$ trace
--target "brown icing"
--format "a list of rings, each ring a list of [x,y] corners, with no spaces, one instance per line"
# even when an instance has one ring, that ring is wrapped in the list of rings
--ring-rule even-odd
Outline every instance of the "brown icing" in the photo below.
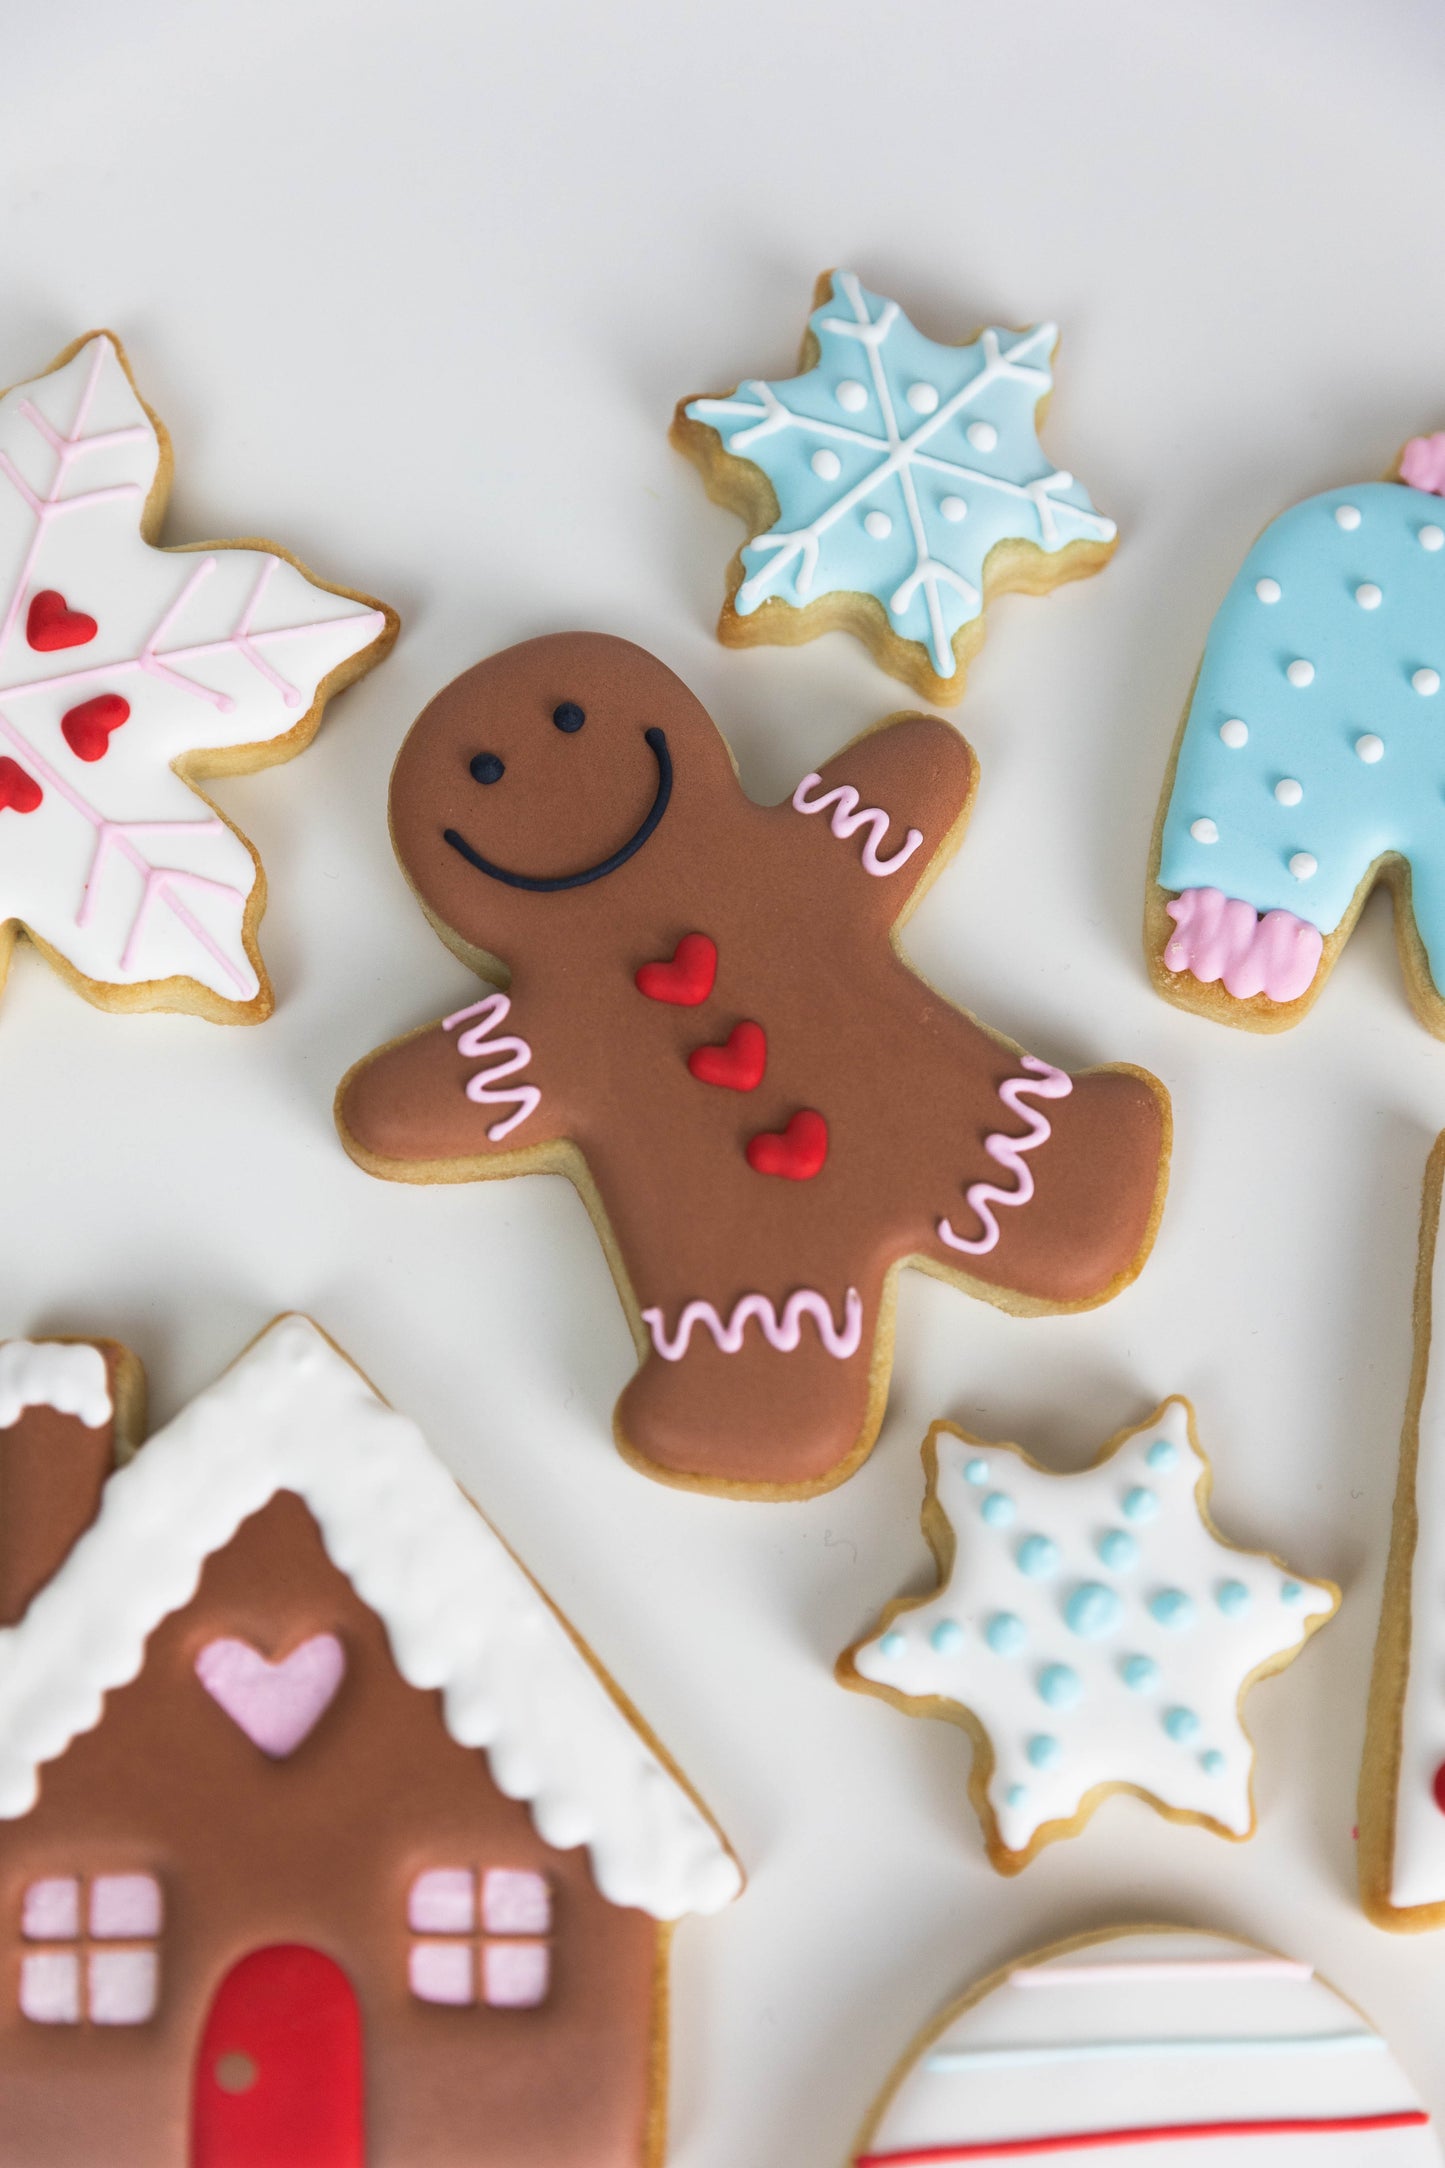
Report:
[[[36,1592],[49,1580],[98,1511],[104,1482],[116,1461],[118,1440],[123,1454],[138,1441],[143,1419],[143,1384],[137,1359],[115,1342],[96,1342],[106,1362],[108,1384],[117,1419],[94,1428],[48,1405],[27,1408],[24,1419],[0,1432],[0,1627],[18,1623]]]
[[[938,718],[914,714],[889,720],[828,762],[813,796],[844,783],[887,816],[881,863],[917,828],[924,842],[898,871],[874,878],[862,862],[869,831],[835,836],[829,813],[754,805],[740,789],[726,746],[702,706],[656,658],[617,638],[575,633],[529,641],[474,667],[433,699],[404,743],[393,775],[390,818],[399,858],[433,924],[459,955],[509,989],[511,1008],[496,1032],[524,1040],[531,1058],[505,1081],[536,1086],[541,1102],[498,1141],[487,1130],[516,1110],[470,1100],[466,1082],[496,1070],[497,1057],[463,1058],[456,1032],[435,1026],[381,1049],[342,1082],[337,1117],[345,1145],[369,1171],[407,1180],[470,1179],[552,1166],[578,1181],[600,1226],[645,1360],[617,1409],[618,1442],[655,1474],[763,1495],[816,1490],[845,1475],[873,1442],[887,1385],[894,1269],[908,1260],[1016,1312],[1088,1307],[1127,1284],[1148,1254],[1162,1197],[1169,1136],[1168,1098],[1152,1076],[1129,1068],[1087,1072],[1045,1110],[1053,1135],[1029,1156],[1033,1201],[998,1213],[1000,1240],[988,1255],[962,1258],[939,1241],[938,1220],[978,1232],[964,1192],[977,1181],[1016,1186],[984,1149],[989,1134],[1026,1135],[998,1092],[1019,1070],[1019,1050],[932,992],[904,960],[892,938],[919,894],[957,848],[976,787],[976,760],[964,740]],[[772,1348],[755,1322],[731,1355],[699,1328],[679,1362],[655,1354],[640,1313],[657,1307],[670,1334],[689,1301],[708,1301],[725,1320],[745,1294],[765,1295],[780,1313],[795,1290],[817,1290],[841,1327],[849,1288],[861,1296],[862,1332],[856,1354],[830,1355],[809,1318],[792,1353]],[[645,732],[664,730],[673,783],[665,812],[640,848],[606,876],[549,894],[491,877],[445,840],[449,829],[485,860],[534,881],[590,869],[621,850],[645,823],[659,793],[659,762]],[[717,944],[716,984],[697,1007],[646,999],[633,981],[641,965],[667,959],[688,932]],[[827,1162],[807,1181],[757,1173],[746,1147],[807,1108],[827,1122]],[[698,1082],[686,1061],[747,1019],[767,1035],[766,1075],[747,1093]],[[553,712],[570,701],[586,713],[580,729],[558,729]],[[471,762],[488,753],[502,766],[495,782],[474,781]]]

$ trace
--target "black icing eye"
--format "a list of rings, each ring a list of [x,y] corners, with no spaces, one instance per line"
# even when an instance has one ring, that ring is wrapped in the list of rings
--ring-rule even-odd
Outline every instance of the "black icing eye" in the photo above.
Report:
[[[503,760],[493,753],[484,752],[473,757],[469,765],[471,777],[479,784],[490,785],[500,780],[505,771]]]
[[[572,701],[565,701],[554,710],[552,718],[555,726],[561,731],[567,734],[574,734],[582,728],[586,719],[585,712],[580,705]]]

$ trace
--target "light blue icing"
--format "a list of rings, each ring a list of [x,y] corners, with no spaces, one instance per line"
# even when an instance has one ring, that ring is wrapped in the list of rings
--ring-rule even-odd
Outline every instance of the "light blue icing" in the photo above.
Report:
[[[1045,1703],[1053,1707],[1070,1707],[1078,1702],[1083,1692],[1083,1684],[1078,1673],[1071,1666],[1056,1663],[1046,1666],[1040,1673],[1037,1680],[1037,1690]]]
[[[1071,1631],[1082,1639],[1095,1639],[1106,1635],[1117,1625],[1122,1607],[1120,1598],[1114,1590],[1098,1582],[1086,1582],[1079,1585],[1070,1596],[1064,1610],[1065,1621]]]
[[[1187,1629],[1194,1622],[1195,1608],[1192,1598],[1178,1588],[1166,1588],[1159,1591],[1149,1600],[1148,1609],[1156,1621],[1167,1628],[1178,1631]]]
[[[1027,1743],[1026,1754],[1031,1765],[1041,1770],[1046,1770],[1056,1765],[1060,1758],[1062,1749],[1057,1738],[1050,1734],[1042,1733],[1031,1737]]]
[[[984,1631],[987,1644],[994,1653],[1005,1656],[1018,1653],[1026,1644],[1028,1636],[1024,1623],[1015,1613],[997,1612],[989,1619]]]
[[[975,1487],[981,1487],[986,1484],[989,1478],[989,1464],[985,1459],[975,1458],[966,1464],[963,1472],[966,1482]]]
[[[1187,1743],[1197,1736],[1201,1727],[1199,1717],[1195,1711],[1179,1704],[1166,1710],[1162,1720],[1166,1734],[1176,1743]]]
[[[982,1502],[981,1515],[985,1523],[990,1527],[1003,1528],[1010,1526],[1016,1517],[1016,1504],[1008,1494],[996,1491],[989,1494]]]
[[[1145,1455],[1146,1462],[1151,1468],[1162,1471],[1168,1471],[1174,1467],[1178,1458],[1178,1450],[1174,1443],[1165,1437],[1153,1442],[1148,1448]]]
[[[1280,1590],[1281,1599],[1288,1604],[1294,1604],[1299,1602],[1303,1595],[1303,1589],[1300,1583],[1292,1579],[1287,1579],[1282,1584]]]
[[[1249,1609],[1252,1600],[1250,1592],[1245,1584],[1235,1579],[1228,1579],[1218,1586],[1215,1599],[1218,1608],[1223,1615],[1231,1618],[1241,1616]]]
[[[1144,1486],[1136,1486],[1127,1491],[1122,1501],[1122,1510],[1128,1519],[1137,1523],[1145,1523],[1154,1518],[1158,1510],[1157,1496]]]
[[[1041,1534],[1031,1534],[1021,1541],[1016,1552],[1016,1561],[1021,1571],[1031,1579],[1047,1579],[1056,1571],[1059,1563],[1059,1548],[1053,1540]]]
[[[1209,1749],[1200,1756],[1201,1767],[1207,1775],[1217,1776],[1223,1773],[1226,1767],[1226,1757],[1219,1749]]]
[[[993,327],[965,346],[938,344],[920,335],[894,303],[864,290],[852,273],[834,272],[831,298],[808,319],[820,355],[812,370],[781,381],[746,380],[730,398],[692,400],[687,415],[717,430],[725,450],[760,467],[776,491],[780,516],[767,534],[745,543],[734,609],[745,617],[771,597],[799,607],[834,592],[871,594],[885,606],[893,631],[926,647],[934,671],[946,679],[957,672],[952,638],[981,613],[984,563],[996,544],[1022,538],[1053,554],[1079,538],[1110,541],[1115,525],[1095,512],[1084,489],[1045,459],[1035,430],[1036,407],[1051,389],[1056,327],[1046,323],[1022,334]]]
[[[1364,874],[1378,855],[1398,851],[1412,866],[1412,907],[1437,986],[1445,981],[1445,693],[1421,694],[1412,681],[1422,668],[1445,674],[1445,547],[1422,547],[1421,531],[1445,529],[1445,502],[1399,483],[1370,483],[1327,492],[1287,511],[1271,524],[1252,548],[1213,622],[1182,741],[1163,836],[1159,883],[1172,892],[1211,886],[1264,912],[1279,907],[1329,933],[1340,923]],[[1285,672],[1296,658],[1314,665],[1313,682],[1296,687]],[[1244,722],[1248,741],[1233,748],[1219,736],[1222,724]],[[1218,841],[1201,843],[1189,831],[1201,817],[1215,822]],[[1290,859],[1305,852],[1318,863],[1307,879],[1290,872]],[[1280,803],[1274,789],[1282,780],[1302,787],[1298,803]],[[1371,762],[1355,751],[1361,738],[1378,738],[1384,751]],[[1279,600],[1262,601],[1255,589],[1262,579],[1279,583]],[[1366,608],[1355,598],[1361,588],[1380,591],[1378,604]],[[1358,523],[1340,525],[1339,509],[1358,511]]]
[[[935,1624],[929,1636],[931,1648],[938,1654],[945,1656],[955,1654],[963,1644],[965,1638],[962,1626],[954,1619],[942,1619]]]
[[[1139,1694],[1152,1691],[1159,1681],[1160,1667],[1153,1658],[1142,1654],[1135,1654],[1125,1659],[1120,1667],[1122,1679],[1128,1689]]]
[[[1006,1802],[1009,1807],[1016,1809],[1021,1808],[1025,1803],[1028,1797],[1027,1787],[1021,1784],[1014,1784],[1009,1787],[1006,1795]]]
[[[889,1660],[901,1657],[906,1651],[908,1645],[906,1633],[896,1628],[891,1628],[880,1637],[878,1644],[880,1654]]]
[[[1137,1563],[1139,1553],[1136,1539],[1123,1529],[1110,1529],[1101,1534],[1095,1546],[1098,1557],[1107,1568],[1116,1572],[1127,1571]]]

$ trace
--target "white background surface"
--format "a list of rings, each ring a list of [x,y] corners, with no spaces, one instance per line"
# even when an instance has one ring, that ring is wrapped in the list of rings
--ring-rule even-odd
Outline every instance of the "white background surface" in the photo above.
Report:
[[[1244,1931],[1312,1960],[1377,2018],[1437,2112],[1445,2113],[1445,1938],[1387,1938],[1358,1912],[1350,1830],[1407,1368],[1420,1172],[1445,1110],[1445,1051],[1409,1017],[1378,897],[1311,1020],[1281,1041],[1229,1032],[1165,1008],[1146,984],[1138,931],[1150,825],[1169,744],[1212,611],[1256,529],[1310,490],[1384,472],[1407,434],[1445,425],[1445,285],[1440,276],[1445,25],[1425,4],[869,4],[623,7],[255,0],[244,8],[104,1],[9,12],[0,80],[0,382],[28,376],[92,322],[114,325],[177,445],[169,539],[266,534],[400,608],[403,640],[296,764],[216,790],[267,861],[276,1017],[255,1032],[95,1013],[21,952],[0,1016],[0,1330],[115,1332],[143,1354],[164,1419],[281,1306],[310,1309],[433,1440],[646,1713],[724,1823],[753,1878],[742,1902],[676,1940],[674,2168],[832,2168],[911,2033],[958,1987],[1036,1942],[1120,1920],[1164,1916]],[[803,1507],[727,1506],[650,1485],[613,1454],[608,1415],[632,1367],[629,1336],[580,1204],[561,1180],[426,1192],[368,1181],[341,1154],[329,1111],[340,1072],[371,1045],[471,997],[471,984],[410,902],[385,838],[385,776],[406,725],[435,688],[483,653],[540,630],[587,625],[631,635],[661,654],[709,703],[757,797],[770,798],[905,697],[849,639],[735,655],[711,637],[726,561],[741,535],[664,438],[677,396],[791,368],[817,271],[843,262],[942,337],[1055,315],[1065,328],[1047,447],[1122,524],[1120,553],[1098,580],[999,606],[959,716],[984,765],[972,835],[910,929],[910,952],[939,987],[1051,1059],[1143,1062],[1173,1090],[1179,1141],[1161,1241],[1141,1282],[1109,1309],[1072,1320],[1016,1322],[913,1275],[903,1286],[891,1415],[870,1464],[840,1492]],[[1341,1619],[1253,1702],[1261,1833],[1238,1848],[1119,1800],[1010,1884],[990,1872],[964,1794],[967,1739],[837,1689],[831,1660],[901,1586],[926,1586],[918,1442],[940,1413],[1069,1468],[1173,1389],[1195,1398],[1224,1529],[1345,1584]]]

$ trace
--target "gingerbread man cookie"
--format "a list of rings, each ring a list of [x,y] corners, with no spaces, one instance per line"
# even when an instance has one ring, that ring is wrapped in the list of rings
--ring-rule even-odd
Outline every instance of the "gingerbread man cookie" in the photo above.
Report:
[[[890,1369],[895,1272],[908,1261],[1021,1315],[1094,1306],[1129,1283],[1148,1254],[1162,1201],[1170,1130],[1168,1095],[1146,1072],[1122,1067],[1072,1076],[1018,1049],[933,993],[898,953],[898,927],[960,842],[976,784],[974,754],[941,718],[904,715],[863,736],[772,808],[748,800],[712,719],[656,658],[614,637],[570,633],[527,642],[476,666],[435,697],[404,743],[391,784],[392,833],[403,866],[441,937],[496,987],[357,1065],[340,1086],[337,1121],[348,1151],[371,1173],[420,1183],[560,1170],[578,1184],[599,1229],[632,1324],[642,1365],[616,1410],[618,1445],[652,1474],[751,1496],[806,1495],[842,1480],[868,1451],[880,1423]]]

